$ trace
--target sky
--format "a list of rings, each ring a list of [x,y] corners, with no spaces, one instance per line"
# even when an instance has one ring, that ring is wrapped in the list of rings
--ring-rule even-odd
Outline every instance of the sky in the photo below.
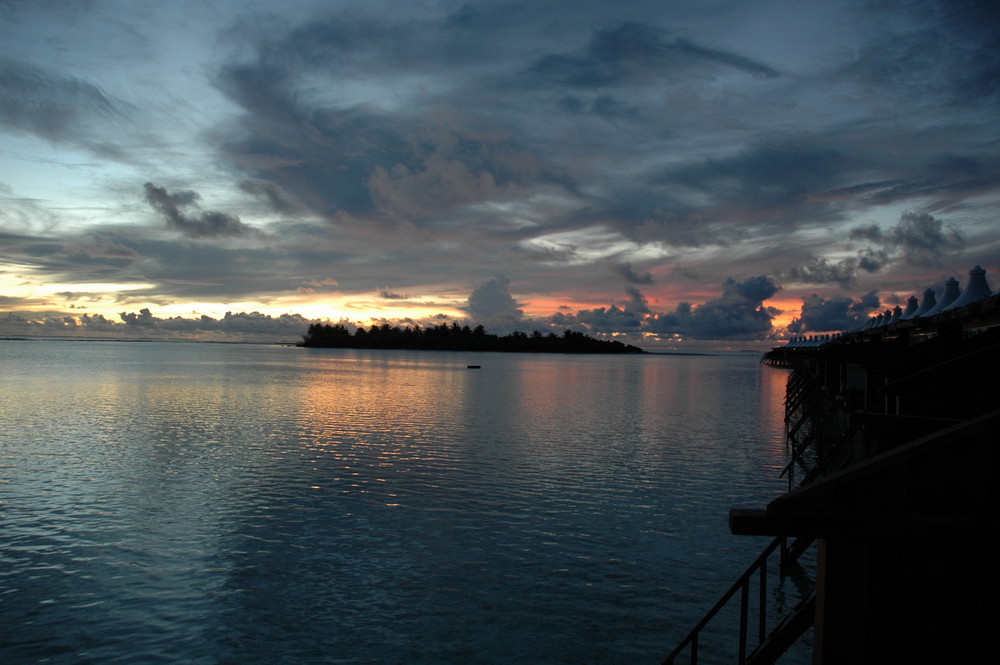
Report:
[[[1000,6],[993,2],[751,0],[408,2],[173,0],[0,0],[0,335],[58,335],[246,341],[298,341],[311,321],[403,325],[484,324],[490,332],[578,330],[655,350],[766,347],[786,337],[848,329],[954,276],[964,285],[969,269],[981,265],[995,290],[1000,280]]]

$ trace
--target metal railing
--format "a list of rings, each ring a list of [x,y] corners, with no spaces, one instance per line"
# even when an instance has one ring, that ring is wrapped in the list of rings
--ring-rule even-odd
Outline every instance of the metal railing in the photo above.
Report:
[[[673,665],[686,648],[690,647],[690,665],[697,665],[699,656],[700,634],[728,603],[739,594],[740,609],[737,665],[748,663],[748,653],[753,654],[750,648],[751,632],[756,633],[755,646],[759,647],[765,643],[768,638],[767,624],[768,560],[776,551],[780,553],[780,567],[790,563],[808,548],[809,542],[798,541],[789,549],[785,537],[776,537],[761,553],[728,590],[663,661],[663,665]],[[751,584],[755,575],[759,577],[757,588],[757,624],[752,630],[750,622]]]

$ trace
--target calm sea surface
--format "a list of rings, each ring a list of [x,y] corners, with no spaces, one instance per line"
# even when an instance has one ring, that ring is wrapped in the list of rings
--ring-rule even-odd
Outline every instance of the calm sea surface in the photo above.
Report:
[[[582,356],[334,350],[182,343],[0,341],[0,663],[26,663],[413,663],[442,664],[659,663],[768,541],[729,535],[726,512],[733,505],[760,507],[786,487],[777,476],[785,461],[781,412],[786,374],[759,365],[757,356]]]

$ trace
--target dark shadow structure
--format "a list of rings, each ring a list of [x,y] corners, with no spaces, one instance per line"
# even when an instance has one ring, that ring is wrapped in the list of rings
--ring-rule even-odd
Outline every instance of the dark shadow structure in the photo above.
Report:
[[[816,545],[814,589],[779,622],[765,626],[766,581],[759,582],[760,610],[756,612],[746,586],[732,596],[741,600],[740,625],[734,629],[734,663],[772,663],[809,628],[813,627],[813,663],[975,663],[995,660],[1000,562],[994,540],[1000,531],[1000,490],[997,483],[1000,456],[1000,294],[920,318],[885,317],[876,325],[837,337],[773,349],[762,360],[772,366],[790,369],[785,402],[786,441],[791,460],[782,473],[789,478],[789,491],[764,507],[730,510],[730,530],[735,534],[775,536],[770,550],[783,554],[775,568],[780,572],[808,542]],[[664,663],[699,661],[699,637],[709,616],[668,657]],[[747,573],[758,574],[758,562]]]

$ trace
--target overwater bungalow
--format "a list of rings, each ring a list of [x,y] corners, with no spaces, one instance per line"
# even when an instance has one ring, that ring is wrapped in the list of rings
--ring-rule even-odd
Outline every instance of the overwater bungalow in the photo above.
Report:
[[[963,292],[951,279],[938,300],[930,289],[919,306],[875,317],[857,330],[829,336],[798,337],[764,355],[765,364],[790,370],[785,399],[788,492],[764,506],[732,508],[729,523],[734,534],[771,536],[775,539],[664,663],[698,663],[700,653],[731,651],[730,663],[773,663],[804,634],[810,633],[813,663],[971,663],[994,659],[998,580],[995,535],[999,531],[1000,407],[995,388],[1000,371],[1000,295],[990,291],[983,269],[975,267]],[[768,620],[768,600],[773,584],[808,548],[815,548],[815,576],[801,601],[778,621]],[[724,646],[701,636],[724,606],[739,603],[739,621]]]

